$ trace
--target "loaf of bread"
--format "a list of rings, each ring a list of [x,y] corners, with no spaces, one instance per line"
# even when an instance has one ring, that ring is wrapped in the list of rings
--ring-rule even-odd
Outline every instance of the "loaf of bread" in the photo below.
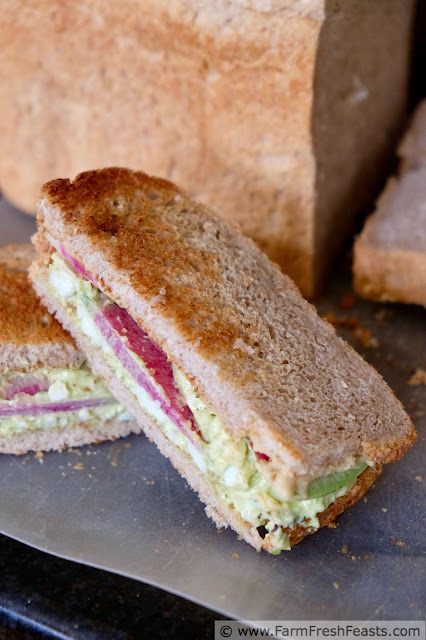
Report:
[[[363,297],[384,301],[397,301],[407,303],[414,303],[426,306],[426,101],[423,101],[416,110],[412,123],[399,148],[399,154],[401,159],[400,176],[390,178],[373,214],[367,221],[363,231],[355,243],[354,254],[354,281],[356,291]]]
[[[306,296],[314,295],[328,265],[350,229],[354,214],[374,195],[401,129],[405,112],[414,0],[215,0],[125,0],[103,4],[92,0],[56,3],[5,0],[0,17],[0,112],[3,125],[0,129],[0,186],[7,198],[26,211],[34,213],[41,183],[58,176],[69,177],[89,168],[112,165],[139,168],[176,181],[201,200],[213,206],[224,217],[234,221],[291,275]]]

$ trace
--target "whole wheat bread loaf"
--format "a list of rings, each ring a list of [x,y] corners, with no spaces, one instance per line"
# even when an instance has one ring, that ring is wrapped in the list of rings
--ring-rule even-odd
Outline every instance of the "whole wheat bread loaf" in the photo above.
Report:
[[[34,213],[41,183],[61,175],[69,176],[97,166],[130,166],[173,179],[229,220],[235,221],[289,274],[307,297],[315,292],[329,264],[350,229],[354,215],[373,196],[385,173],[388,159],[400,133],[405,114],[414,0],[215,0],[128,0],[106,3],[81,0],[50,5],[38,0],[30,5],[22,0],[5,0],[0,17],[0,116],[7,125],[0,128],[0,185],[6,196],[22,209]]]
[[[422,101],[416,110],[412,122],[399,147],[400,163],[400,176],[390,178],[383,193],[378,200],[375,212],[370,216],[354,247],[354,287],[361,296],[377,300],[420,304],[426,306],[426,101]]]

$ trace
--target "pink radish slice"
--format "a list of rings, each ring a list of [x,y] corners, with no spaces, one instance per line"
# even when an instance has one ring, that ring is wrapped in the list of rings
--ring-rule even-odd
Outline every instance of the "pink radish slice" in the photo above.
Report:
[[[102,312],[95,315],[94,321],[123,366],[135,380],[150,396],[153,400],[159,402],[162,410],[196,447],[197,445],[189,435],[188,430],[196,432],[201,439],[202,435],[194,422],[193,414],[188,406],[184,402],[178,389],[175,385],[172,366],[164,352],[133,319],[126,310],[113,303],[104,308]],[[141,358],[149,370],[155,381],[165,392],[166,398],[161,395],[131,355],[129,350]]]
[[[35,415],[53,412],[63,412],[76,411],[83,409],[93,408],[106,405],[115,404],[117,401],[113,398],[101,398],[97,399],[79,400],[55,403],[21,404],[10,406],[0,407],[0,417],[19,415]]]
[[[4,398],[9,401],[19,394],[24,394],[33,396],[40,392],[47,392],[49,388],[49,382],[46,376],[37,376],[32,374],[24,375],[17,375],[12,379],[10,381],[4,393]]]
[[[96,287],[97,287],[96,283],[79,262],[74,258],[70,255],[63,245],[55,240],[49,235],[47,235],[47,238],[50,243],[65,259],[76,271],[86,279],[92,283]]]

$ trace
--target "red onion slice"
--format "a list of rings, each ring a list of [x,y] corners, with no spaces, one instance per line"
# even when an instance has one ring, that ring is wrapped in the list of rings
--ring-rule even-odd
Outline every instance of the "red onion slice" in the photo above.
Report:
[[[51,236],[47,234],[47,238],[49,242],[65,259],[73,268],[76,271],[86,279],[92,283],[96,287],[98,287],[96,283],[83,267],[76,259],[71,256],[62,244],[54,240]]]
[[[40,392],[47,392],[49,388],[49,379],[45,376],[39,376],[32,374],[24,374],[20,375],[18,374],[9,381],[7,387],[1,392],[1,398],[9,401],[15,398],[19,394],[25,394],[31,396],[33,396]]]
[[[114,404],[118,402],[113,398],[95,398],[94,399],[67,401],[54,403],[22,404],[0,407],[0,417],[3,417],[19,415],[35,415],[53,412],[64,412],[77,411],[81,409],[85,409]]]

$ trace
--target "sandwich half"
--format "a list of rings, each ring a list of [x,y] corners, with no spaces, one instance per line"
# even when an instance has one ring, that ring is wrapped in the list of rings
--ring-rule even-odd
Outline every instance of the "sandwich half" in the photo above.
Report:
[[[84,355],[76,346],[72,338],[42,305],[36,295],[28,278],[27,269],[37,255],[33,246],[29,244],[0,247],[0,453],[22,454],[32,450],[47,450],[85,444],[124,435],[141,430],[126,409],[115,400],[99,376],[87,366]]]
[[[378,373],[337,336],[330,324],[322,321],[292,283],[251,240],[169,182],[125,169],[113,168],[82,173],[73,182],[58,179],[43,186],[38,216],[38,232],[34,240],[40,255],[29,271],[39,296],[74,338],[95,370],[206,504],[206,511],[220,527],[230,526],[253,547],[275,553],[289,548],[308,534],[332,522],[339,513],[362,496],[379,474],[383,464],[399,459],[416,438],[410,419]]]

